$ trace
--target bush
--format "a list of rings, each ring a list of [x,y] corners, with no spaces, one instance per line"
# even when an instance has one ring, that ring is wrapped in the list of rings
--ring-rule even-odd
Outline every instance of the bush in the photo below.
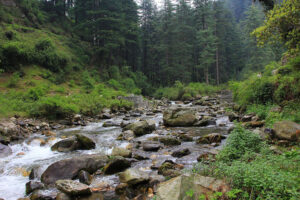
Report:
[[[55,96],[51,97],[44,97],[40,99],[37,103],[35,103],[30,111],[30,115],[36,117],[45,117],[51,119],[61,119],[72,115],[79,112],[79,110],[78,106],[69,102],[67,97],[58,96]]]
[[[239,159],[243,157],[253,156],[254,155],[261,152],[265,146],[265,145],[262,141],[259,135],[255,134],[250,131],[246,130],[239,125],[237,125],[237,126],[232,132],[229,136],[226,142],[226,144],[222,151],[218,155],[218,160],[225,162],[230,162],[233,160]]]
[[[13,74],[10,78],[7,84],[7,87],[12,88],[18,87],[17,86],[18,81],[19,83],[20,78],[20,74],[17,72],[13,73]]]

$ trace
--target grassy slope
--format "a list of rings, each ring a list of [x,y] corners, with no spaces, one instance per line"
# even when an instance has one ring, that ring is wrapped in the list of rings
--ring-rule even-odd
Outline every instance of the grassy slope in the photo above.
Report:
[[[38,23],[37,20],[31,23],[28,17],[24,17],[22,10],[18,8],[8,8],[1,6],[0,11],[0,49],[10,45],[17,46],[20,52],[24,53],[31,52],[40,41],[50,41],[53,46],[53,53],[68,60],[67,64],[61,72],[54,73],[42,66],[35,63],[22,62],[18,62],[17,71],[11,72],[0,72],[0,118],[13,116],[14,115],[47,117],[47,110],[57,109],[57,112],[51,113],[49,117],[57,117],[61,115],[80,112],[84,114],[94,114],[100,111],[104,107],[126,107],[131,106],[126,102],[121,102],[114,98],[119,95],[126,95],[125,91],[117,91],[100,82],[94,80],[100,80],[99,75],[93,73],[93,78],[87,71],[89,56],[92,51],[88,44],[82,41],[73,34],[71,29],[65,30],[66,27],[70,27],[70,23],[67,19],[63,19],[61,24],[57,23]],[[7,37],[7,33],[13,35],[12,39]],[[9,66],[15,68],[16,66]]]

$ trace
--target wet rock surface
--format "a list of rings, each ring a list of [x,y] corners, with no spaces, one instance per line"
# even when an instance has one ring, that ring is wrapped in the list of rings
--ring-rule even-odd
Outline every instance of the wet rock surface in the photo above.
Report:
[[[80,183],[75,181],[69,180],[57,180],[55,184],[58,189],[63,192],[67,194],[72,196],[87,195],[91,194],[91,191],[88,185]]]

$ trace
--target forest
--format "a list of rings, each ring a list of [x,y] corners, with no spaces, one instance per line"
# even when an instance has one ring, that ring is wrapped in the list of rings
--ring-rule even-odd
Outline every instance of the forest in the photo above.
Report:
[[[300,198],[300,162],[300,0],[0,0],[0,200],[39,200],[50,199],[67,200],[71,199],[88,200],[100,199],[192,200],[233,200],[240,199],[259,200],[264,199],[295,200]]]

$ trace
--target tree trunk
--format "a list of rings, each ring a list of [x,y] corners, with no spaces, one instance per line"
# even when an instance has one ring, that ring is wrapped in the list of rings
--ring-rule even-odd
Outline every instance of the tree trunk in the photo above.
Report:
[[[218,46],[216,49],[216,74],[217,78],[216,76],[217,81],[217,85],[221,84],[220,83],[219,76],[219,57]]]

